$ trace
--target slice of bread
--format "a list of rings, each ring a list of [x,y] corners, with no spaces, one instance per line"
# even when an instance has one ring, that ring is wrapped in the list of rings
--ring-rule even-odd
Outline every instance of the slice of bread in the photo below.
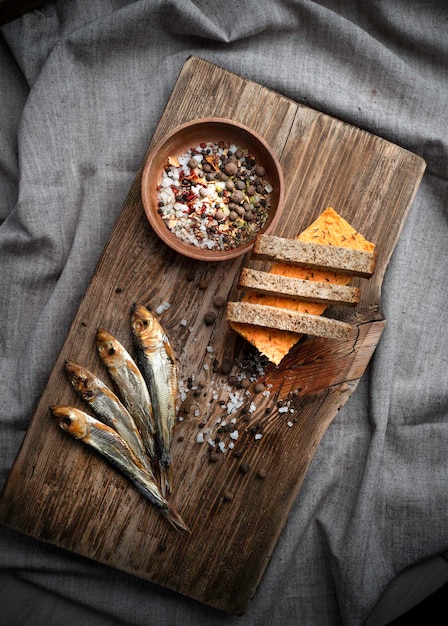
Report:
[[[340,285],[301,279],[287,276],[282,276],[249,268],[243,268],[240,277],[238,287],[247,291],[253,291],[264,295],[268,295],[276,297],[285,297],[310,302],[315,302],[330,305],[330,304],[352,306],[358,305],[360,294],[360,289],[356,287]]]
[[[374,251],[375,245],[369,242],[332,208],[327,208],[314,222],[296,238],[300,241],[349,248],[353,250],[364,250],[370,252]],[[273,328],[266,328],[253,324],[230,321],[231,327],[253,345],[274,364],[278,364],[298,340],[302,336],[302,332],[295,332]],[[295,266],[289,263],[273,263],[270,274],[334,285],[351,285],[351,276],[343,273],[337,273],[324,269],[317,269]],[[244,294],[242,301],[251,303],[276,307],[313,315],[321,315],[328,305],[323,301],[311,302],[298,298],[287,297],[274,294],[266,295],[253,291]]]
[[[227,318],[234,322],[239,322],[248,323],[265,328],[270,328],[299,333],[315,335],[326,338],[338,339],[342,339],[348,336],[351,329],[351,325],[331,318],[294,311],[286,308],[280,308],[273,306],[243,302],[229,302],[227,308]]]
[[[278,237],[266,235],[261,235],[256,239],[253,250],[252,259],[282,262],[302,267],[324,269],[337,273],[349,274],[355,276],[370,278],[374,272],[376,263],[376,253],[373,251],[359,250],[351,248],[298,240],[290,240]]]

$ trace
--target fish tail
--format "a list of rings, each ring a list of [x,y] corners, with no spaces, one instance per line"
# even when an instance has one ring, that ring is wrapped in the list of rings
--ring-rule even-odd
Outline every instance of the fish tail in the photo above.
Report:
[[[160,463],[159,468],[160,485],[162,496],[166,497],[170,494],[171,490],[171,469],[169,465],[164,464]]]
[[[163,514],[169,523],[178,531],[185,534],[190,534],[191,532],[190,528],[189,528],[180,515],[173,507],[169,507],[163,511]]]

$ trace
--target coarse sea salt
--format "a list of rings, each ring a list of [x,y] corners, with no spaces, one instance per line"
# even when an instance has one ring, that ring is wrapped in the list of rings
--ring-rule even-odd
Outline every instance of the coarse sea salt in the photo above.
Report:
[[[155,310],[155,313],[159,315],[165,311],[165,310],[169,309],[171,305],[170,304],[169,302],[164,302],[158,306]]]
[[[227,404],[227,414],[230,415],[236,411],[242,406],[244,401],[243,400],[237,393],[232,393],[232,391],[229,395],[229,401]]]

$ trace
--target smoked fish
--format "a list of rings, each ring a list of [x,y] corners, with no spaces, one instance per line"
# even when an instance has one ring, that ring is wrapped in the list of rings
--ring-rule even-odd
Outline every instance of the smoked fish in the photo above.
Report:
[[[122,344],[105,329],[99,328],[96,333],[96,344],[98,353],[115,385],[122,402],[134,419],[150,459],[155,467],[157,464],[156,450],[155,443],[156,429],[152,404],[147,385],[136,363]]]
[[[131,327],[137,354],[137,362],[149,389],[153,408],[156,428],[161,489],[163,495],[167,495],[171,489],[171,449],[176,413],[176,400],[178,389],[177,366],[174,353],[167,334],[155,316],[143,305],[135,303],[131,311]]]
[[[65,370],[71,384],[80,397],[91,407],[101,421],[113,429],[125,440],[140,466],[144,468],[154,476],[150,460],[147,456],[143,441],[132,416],[119,399],[102,381],[86,368],[69,359],[65,361]]]
[[[92,449],[128,478],[134,485],[159,511],[175,529],[183,533],[191,532],[188,527],[177,512],[161,494],[159,488],[150,474],[136,465],[129,447],[122,437],[112,428],[77,408],[63,405],[52,405],[49,410],[61,428],[88,447]]]

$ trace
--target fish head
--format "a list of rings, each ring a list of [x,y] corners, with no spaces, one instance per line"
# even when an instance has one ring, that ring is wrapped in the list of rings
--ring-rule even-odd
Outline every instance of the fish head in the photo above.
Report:
[[[122,347],[114,337],[104,329],[99,328],[96,333],[96,343],[98,352],[101,359],[108,365],[113,366],[115,362],[120,358],[122,351]]]
[[[91,401],[96,396],[97,386],[95,380],[95,376],[85,368],[70,360],[65,361],[65,370],[72,386],[83,399],[87,402]]]
[[[145,307],[142,305],[137,303],[133,305],[131,316],[131,323],[132,331],[137,340],[143,345],[148,348],[158,346],[164,334],[163,330],[155,316]]]
[[[67,432],[77,439],[81,439],[85,438],[88,432],[88,424],[87,415],[81,411],[69,406],[61,405],[54,405],[49,408],[51,413],[58,423],[61,429]]]

